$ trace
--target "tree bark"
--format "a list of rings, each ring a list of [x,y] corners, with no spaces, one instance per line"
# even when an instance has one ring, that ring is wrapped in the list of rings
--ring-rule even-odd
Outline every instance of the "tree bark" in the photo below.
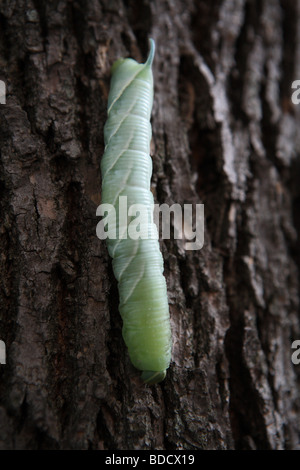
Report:
[[[0,104],[1,128],[0,204],[1,288],[0,339],[6,344],[6,364],[0,365],[0,449],[299,449],[300,401],[300,367],[291,362],[293,340],[300,339],[299,317],[300,145],[300,107],[291,103],[291,82],[300,78],[300,10],[298,2],[290,0],[225,0],[208,3],[204,0],[108,0],[92,1],[6,0],[0,4],[0,79],[6,83],[6,104]],[[122,337],[116,283],[104,241],[96,237],[96,208],[100,204],[101,184],[100,163],[104,148],[103,137],[111,65],[117,58],[130,56],[143,63],[147,55],[150,36],[157,42],[154,66],[155,94],[152,118],[153,136],[153,169],[152,188],[156,203],[205,203],[205,244],[200,251],[185,251],[181,240],[164,240],[162,244],[169,298],[173,339],[172,362],[165,381],[155,386],[143,385],[138,371],[131,365]]]

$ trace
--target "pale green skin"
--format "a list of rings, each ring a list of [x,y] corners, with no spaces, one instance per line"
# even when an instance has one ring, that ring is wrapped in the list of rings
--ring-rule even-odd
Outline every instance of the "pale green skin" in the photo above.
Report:
[[[141,203],[147,205],[150,211],[154,202],[150,187],[150,181],[152,173],[152,161],[149,154],[151,135],[150,119],[153,99],[153,79],[151,67],[154,54],[154,41],[150,40],[152,45],[146,64],[139,64],[131,59],[120,59],[113,65],[110,91],[108,101],[108,118],[104,128],[105,150],[101,163],[102,179],[102,203],[112,204],[117,212],[119,196],[128,196],[128,205]],[[121,240],[107,240],[108,251],[113,258],[113,270],[118,283],[120,303],[119,308],[123,323],[123,337],[128,349],[131,361],[136,368],[143,371],[142,378],[146,383],[153,384],[164,379],[171,360],[171,334],[166,284],[163,274],[163,260],[157,239],[145,239],[133,240],[129,238]],[[122,231],[125,227],[119,227]]]

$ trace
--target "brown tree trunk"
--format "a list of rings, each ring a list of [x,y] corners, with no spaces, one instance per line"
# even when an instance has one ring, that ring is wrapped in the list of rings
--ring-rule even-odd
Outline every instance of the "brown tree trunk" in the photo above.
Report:
[[[6,344],[6,364],[0,365],[0,449],[299,449],[300,407],[300,367],[291,363],[292,341],[300,339],[299,316],[299,291],[300,169],[299,108],[291,102],[291,81],[300,78],[300,8],[294,0],[228,0],[209,2],[202,0],[90,0],[21,0],[0,4],[0,79],[6,83],[6,104],[0,104],[1,167],[0,290],[1,294],[0,339]],[[205,244],[200,251],[185,251],[180,240],[165,240],[162,245],[168,287],[173,337],[172,363],[164,382],[152,387],[141,384],[139,372],[131,365],[122,337],[116,283],[105,244],[96,237],[96,208],[100,202],[101,186],[100,163],[103,152],[103,133],[112,61],[126,55],[143,62],[148,53],[148,37],[155,38],[157,50],[154,63],[155,95],[152,118],[154,147],[152,187],[157,203],[205,203]]]

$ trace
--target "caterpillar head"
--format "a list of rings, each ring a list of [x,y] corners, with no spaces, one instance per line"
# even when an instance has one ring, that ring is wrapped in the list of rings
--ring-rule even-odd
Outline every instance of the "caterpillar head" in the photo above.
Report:
[[[166,376],[166,370],[162,371],[143,371],[141,375],[142,380],[149,385],[152,385],[160,382],[164,380]]]

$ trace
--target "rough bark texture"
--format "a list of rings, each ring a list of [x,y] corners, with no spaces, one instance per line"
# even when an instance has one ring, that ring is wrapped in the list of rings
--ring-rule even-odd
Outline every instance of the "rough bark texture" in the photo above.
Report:
[[[7,105],[0,105],[1,167],[0,287],[1,291],[0,337],[7,345],[7,364],[0,366],[0,448],[10,449],[299,449],[300,407],[300,367],[291,363],[291,341],[300,339],[299,316],[299,288],[300,170],[299,108],[291,103],[291,81],[300,78],[300,11],[295,0],[227,0],[211,2],[204,0],[73,0],[3,0],[0,6],[0,78],[7,83]],[[148,53],[148,37],[156,39],[157,51],[154,64],[155,98],[152,117],[154,153],[153,190],[157,203],[205,203],[205,245],[201,251],[184,251],[181,240],[164,241],[163,246],[174,342],[171,367],[164,383],[151,387],[141,384],[140,375],[130,363],[121,335],[117,288],[105,244],[96,237],[96,210],[101,194],[100,162],[103,151],[103,134],[111,65],[116,58],[128,55],[142,62]]]

